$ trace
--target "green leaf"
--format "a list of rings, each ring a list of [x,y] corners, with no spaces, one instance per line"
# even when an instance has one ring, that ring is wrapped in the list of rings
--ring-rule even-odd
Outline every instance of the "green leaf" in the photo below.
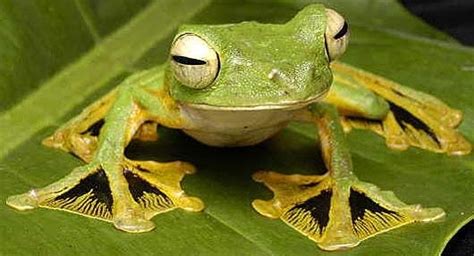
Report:
[[[0,1],[0,127],[0,201],[4,203],[7,196],[23,192],[33,187],[42,187],[64,176],[81,162],[68,154],[42,147],[40,141],[55,130],[58,126],[115,85],[131,72],[165,61],[169,41],[178,24],[188,20],[199,23],[221,23],[255,20],[266,22],[284,22],[312,0],[215,1],[204,9],[209,1],[173,0],[137,1],[133,0],[89,1],[37,0],[33,1]],[[289,173],[309,173],[323,169],[317,145],[314,126],[292,124],[278,136],[258,146],[238,149],[218,149],[201,145],[176,130],[160,129],[161,139],[158,143],[133,143],[126,152],[132,158],[155,160],[185,160],[197,165],[198,174],[184,178],[184,187],[188,194],[201,197],[208,206],[203,213],[188,213],[179,210],[154,217],[157,230],[144,234],[126,234],[115,230],[110,224],[62,212],[40,209],[22,214],[0,204],[0,255],[86,255],[132,254],[279,255],[323,255],[316,245],[281,222],[260,216],[249,205],[254,198],[268,198],[272,195],[262,186],[252,181],[250,175],[257,170],[268,169]],[[351,45],[343,61],[436,96],[465,113],[465,119],[459,130],[474,142],[474,105],[473,99],[474,79],[474,49],[461,46],[448,37],[414,18],[395,1],[354,1],[333,0],[325,2],[348,18],[352,31]],[[439,223],[417,224],[398,229],[366,240],[357,248],[332,255],[437,255],[452,235],[474,215],[472,184],[474,180],[474,156],[453,157],[412,149],[402,152],[386,149],[383,139],[366,131],[354,131],[348,137],[352,151],[356,173],[360,179],[393,191],[405,202],[441,207],[447,211],[446,220]]]

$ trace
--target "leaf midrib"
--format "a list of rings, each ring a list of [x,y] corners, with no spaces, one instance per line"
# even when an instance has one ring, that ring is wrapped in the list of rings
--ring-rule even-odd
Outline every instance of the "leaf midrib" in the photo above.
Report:
[[[101,39],[101,37],[92,19],[88,14],[86,8],[81,0],[74,0],[74,5],[75,3],[76,7],[88,30],[96,45]]]

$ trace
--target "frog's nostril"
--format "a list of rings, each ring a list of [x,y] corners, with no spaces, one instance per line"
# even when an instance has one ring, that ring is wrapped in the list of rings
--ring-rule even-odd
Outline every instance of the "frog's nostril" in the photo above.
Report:
[[[268,78],[269,79],[274,81],[278,79],[279,78],[281,78],[281,71],[278,69],[277,68],[273,68],[268,74],[267,76]]]
[[[286,88],[291,87],[291,80],[285,72],[278,68],[272,68],[267,75],[267,78],[277,86],[281,88]]]

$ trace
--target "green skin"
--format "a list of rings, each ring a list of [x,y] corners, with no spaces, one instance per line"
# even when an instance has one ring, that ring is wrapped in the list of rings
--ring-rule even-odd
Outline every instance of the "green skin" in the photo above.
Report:
[[[192,33],[198,35],[210,44],[218,53],[221,63],[221,68],[218,76],[211,86],[198,90],[184,86],[170,77],[171,89],[171,94],[178,102],[203,104],[221,107],[229,107],[277,105],[287,101],[296,102],[301,102],[311,97],[320,95],[328,90],[331,84],[332,78],[328,60],[325,53],[324,38],[325,24],[326,20],[324,11],[307,8],[285,25],[261,24],[254,22],[246,22],[231,26],[205,26],[199,25],[182,27],[177,34]],[[269,72],[276,67],[287,76],[278,81],[268,79]]]
[[[78,168],[65,178],[35,192],[9,198],[8,205],[21,210],[37,207],[42,196],[46,197],[54,191],[64,190],[65,184],[75,184],[101,166],[107,176],[114,200],[113,222],[118,229],[133,232],[150,231],[155,225],[149,220],[151,215],[145,216],[131,198],[123,172],[123,163],[130,160],[124,158],[124,150],[143,121],[138,115],[150,116],[161,125],[185,130],[195,138],[205,143],[218,146],[238,146],[255,144],[271,136],[291,121],[311,122],[319,126],[323,155],[329,174],[322,177],[332,187],[334,196],[331,202],[330,220],[323,237],[311,237],[322,248],[330,250],[356,246],[363,238],[351,234],[350,209],[347,202],[350,188],[357,187],[383,205],[407,212],[406,206],[392,195],[382,193],[372,185],[358,181],[352,172],[351,158],[346,142],[336,106],[320,101],[330,88],[339,97],[339,101],[351,106],[357,116],[373,119],[383,119],[389,111],[387,101],[363,87],[353,87],[340,83],[331,84],[333,77],[325,46],[326,13],[323,5],[312,5],[305,8],[286,24],[276,25],[248,22],[232,25],[188,25],[181,28],[177,36],[187,33],[195,34],[206,41],[218,54],[220,61],[220,71],[210,86],[202,89],[194,89],[181,84],[175,77],[169,64],[138,73],[127,79],[117,88],[114,103],[105,115],[105,124],[100,133],[97,149],[86,166]],[[418,209],[418,215],[410,213],[412,220],[432,220],[444,215],[441,209],[435,209],[424,212]],[[279,210],[260,201],[254,204],[255,208],[264,215],[277,218]],[[198,209],[199,199],[189,198],[180,207]],[[269,73],[276,68],[284,75],[275,79],[269,79]],[[253,126],[256,114],[260,120],[274,120],[273,116],[284,116],[275,121],[262,121]],[[244,124],[246,137],[239,141],[238,134],[242,134]],[[259,181],[265,181],[264,177],[253,177]],[[222,123],[224,117],[231,118]]]

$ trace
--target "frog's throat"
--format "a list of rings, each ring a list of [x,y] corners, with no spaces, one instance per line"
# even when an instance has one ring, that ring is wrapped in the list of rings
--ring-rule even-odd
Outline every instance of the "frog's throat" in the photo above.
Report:
[[[266,103],[258,105],[240,106],[229,106],[211,105],[203,103],[193,103],[179,102],[179,104],[184,105],[190,108],[196,109],[209,110],[237,111],[241,111],[274,110],[291,110],[300,109],[305,107],[311,104],[319,101],[323,99],[327,94],[329,90],[325,90],[325,91],[307,98],[303,100],[283,101],[276,103]]]

